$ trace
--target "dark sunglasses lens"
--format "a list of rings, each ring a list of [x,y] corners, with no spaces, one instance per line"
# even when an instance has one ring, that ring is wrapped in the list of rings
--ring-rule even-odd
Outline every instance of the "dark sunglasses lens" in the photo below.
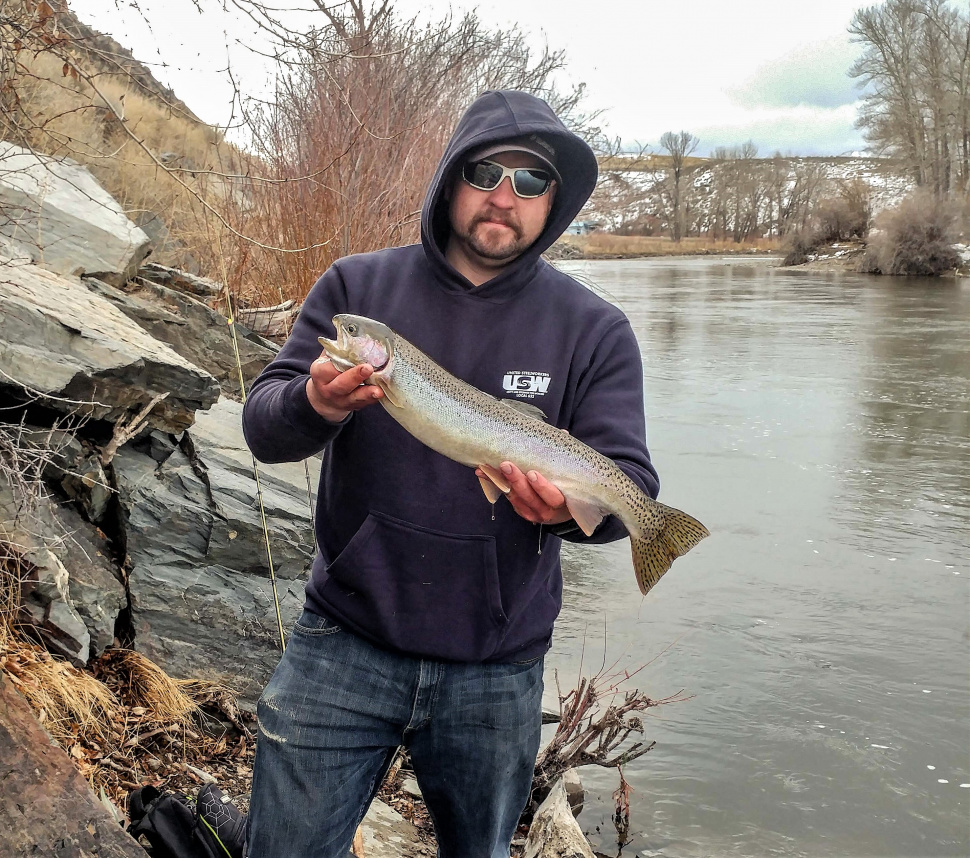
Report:
[[[514,174],[514,190],[519,196],[528,198],[540,196],[548,189],[551,179],[548,173],[541,170],[517,169]]]
[[[463,168],[463,177],[470,185],[483,190],[491,190],[497,186],[502,176],[502,168],[498,165],[484,161],[465,164]]]

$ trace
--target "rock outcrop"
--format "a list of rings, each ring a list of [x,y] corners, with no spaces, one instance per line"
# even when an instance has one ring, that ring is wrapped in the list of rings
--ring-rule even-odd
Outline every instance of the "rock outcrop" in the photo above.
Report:
[[[221,680],[251,704],[256,700],[280,657],[279,632],[251,457],[241,433],[241,405],[222,399],[216,406],[197,415],[196,424],[177,440],[157,432],[122,448],[114,460],[131,564],[129,583],[136,648],[175,676]],[[304,582],[314,551],[306,471],[302,463],[260,466],[262,502],[272,543],[273,561],[283,626],[287,634],[302,608]],[[309,465],[314,483],[320,467],[318,460]]]
[[[145,858],[145,850],[124,831],[105,806],[98,802],[87,783],[64,752],[54,745],[38,723],[28,705],[0,671],[0,780],[3,796],[0,806],[0,853],[7,858],[26,858],[30,856],[98,856],[102,858]]]
[[[0,142],[0,232],[33,261],[57,273],[68,275],[93,274],[114,283],[121,283],[133,275],[150,250],[149,237],[128,219],[119,205],[98,183],[87,169],[72,161],[39,155],[10,143]]]
[[[155,428],[178,432],[192,424],[196,410],[207,408],[217,400],[220,390],[215,379],[139,328],[109,302],[86,289],[79,280],[63,277],[35,266],[0,265],[0,384],[19,384],[48,398],[49,402],[65,411],[79,410],[92,417],[117,423],[164,394],[148,416],[148,423]]]

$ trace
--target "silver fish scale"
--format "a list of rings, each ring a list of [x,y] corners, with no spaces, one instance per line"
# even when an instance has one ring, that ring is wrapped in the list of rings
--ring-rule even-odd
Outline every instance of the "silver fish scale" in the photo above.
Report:
[[[606,513],[616,513],[632,536],[649,538],[663,527],[661,506],[644,493],[613,461],[545,421],[527,415],[455,377],[402,337],[394,336],[391,375],[383,380],[390,389],[390,402],[382,400],[389,414],[414,436],[431,448],[470,467],[486,464],[496,468],[504,461],[514,462],[522,471],[537,470],[567,496],[590,503]],[[394,407],[395,401],[406,407]]]

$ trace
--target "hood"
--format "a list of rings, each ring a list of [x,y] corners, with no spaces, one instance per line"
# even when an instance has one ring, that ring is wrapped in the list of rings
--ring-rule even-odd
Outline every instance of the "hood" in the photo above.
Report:
[[[496,277],[476,289],[476,293],[492,293],[521,280],[522,276],[533,268],[543,252],[554,243],[574,219],[591,194],[597,179],[598,167],[594,152],[579,136],[568,130],[545,101],[527,93],[516,91],[487,91],[476,99],[461,118],[448,144],[432,180],[422,209],[421,238],[427,256],[449,285],[467,290],[468,282],[445,261],[444,252],[449,231],[448,205],[444,195],[466,153],[488,144],[530,134],[538,134],[556,150],[556,164],[564,180],[559,188],[544,230],[534,244]]]

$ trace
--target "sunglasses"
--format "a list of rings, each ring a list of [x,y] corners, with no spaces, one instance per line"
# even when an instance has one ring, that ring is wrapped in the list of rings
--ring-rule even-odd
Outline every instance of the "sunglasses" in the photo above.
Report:
[[[473,188],[484,191],[491,191],[497,188],[506,176],[510,176],[513,190],[518,197],[528,199],[540,197],[547,192],[553,180],[549,172],[536,168],[509,168],[488,159],[465,163],[462,168],[462,179]]]

